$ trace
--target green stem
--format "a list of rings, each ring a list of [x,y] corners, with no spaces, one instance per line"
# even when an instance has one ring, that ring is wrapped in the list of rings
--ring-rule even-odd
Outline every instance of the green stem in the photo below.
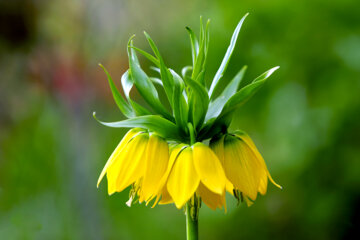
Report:
[[[188,203],[186,205],[186,224],[187,240],[198,240],[198,218],[193,218],[191,211],[192,206]]]
[[[194,194],[194,195],[185,206],[186,210],[186,224],[187,240],[198,240],[198,216],[200,203],[198,197],[197,199],[196,194]],[[190,123],[188,123],[188,127],[190,136],[190,145],[191,145],[195,144],[196,140],[193,125]]]

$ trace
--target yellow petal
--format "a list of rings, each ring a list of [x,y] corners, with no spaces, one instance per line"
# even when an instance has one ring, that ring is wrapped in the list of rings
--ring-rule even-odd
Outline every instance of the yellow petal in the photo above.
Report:
[[[234,195],[233,191],[234,189],[234,187],[232,183],[228,180],[227,179],[226,186],[226,191],[228,192],[232,195]]]
[[[131,141],[128,144],[121,153],[118,160],[108,167],[107,175],[108,181],[108,193],[111,194],[115,192],[120,192],[128,186],[143,176],[145,168],[144,157],[147,144],[149,138],[147,133],[143,133],[138,135]]]
[[[224,141],[225,135],[224,135],[219,138],[214,140],[212,139],[210,142],[210,147],[214,152],[220,161],[224,169]],[[232,183],[227,179],[226,182],[226,189],[229,193],[233,195],[233,190],[234,188]]]
[[[113,153],[111,155],[103,169],[98,179],[97,186],[98,187],[108,168],[112,163],[118,159],[120,153],[124,148],[129,141],[135,136],[140,133],[140,129],[134,128],[136,129],[132,129],[126,133],[126,134],[115,149]]]
[[[249,197],[254,200],[256,199],[258,189],[261,176],[264,172],[264,168],[257,160],[255,156],[248,146],[241,140],[229,135],[225,138],[224,147],[224,168],[227,176],[229,180],[233,183],[234,187],[238,189],[242,192]]]
[[[177,208],[181,208],[193,195],[199,185],[200,179],[195,169],[193,161],[193,155],[192,148],[188,147],[181,151],[176,160],[169,176],[167,183],[167,189],[175,204]]]
[[[170,152],[170,157],[166,171],[160,181],[157,192],[156,196],[154,195],[147,201],[149,202],[154,198],[156,197],[156,200],[154,202],[152,207],[156,207],[155,206],[158,202],[162,196],[163,192],[164,193],[168,195],[167,186],[166,186],[168,178],[175,162],[179,154],[187,145],[183,144],[176,144],[178,145],[171,144],[169,148]]]
[[[224,165],[224,141],[225,135],[223,135],[219,138],[214,140],[213,138],[210,142],[210,147],[214,152],[216,154],[222,165]]]
[[[193,147],[193,158],[195,169],[201,180],[201,181],[207,188],[215,193],[222,195],[225,189],[227,179],[225,173],[221,164],[219,160],[213,151],[209,147],[202,143],[196,143]]]
[[[204,184],[200,182],[197,192],[200,196],[202,200],[207,206],[213,210],[216,210],[216,208],[222,208],[223,205],[226,213],[226,207],[225,192],[221,195],[215,193],[209,190]]]
[[[265,162],[262,156],[256,147],[254,143],[247,133],[239,130],[235,132],[235,135],[243,140],[251,149],[256,156],[258,160],[259,160],[266,170],[267,176],[274,185],[279,188],[282,189],[282,187],[273,180],[268,170]],[[266,187],[267,185],[267,180],[266,182]],[[266,193],[266,190],[265,191]]]
[[[264,176],[260,179],[258,191],[260,194],[265,195],[267,191],[268,180],[268,176],[266,175]]]
[[[161,201],[158,203],[163,205],[166,204],[173,203],[173,201],[166,187],[164,187],[162,193]]]
[[[145,158],[146,160],[146,167],[141,189],[140,195],[141,195],[140,199],[147,200],[151,197],[157,194],[160,182],[162,178],[166,171],[169,160],[169,150],[167,142],[162,138],[154,134],[152,134],[149,139],[147,146]]]
[[[168,178],[176,160],[179,154],[187,145],[183,144],[179,144],[175,146],[174,146],[169,150],[171,150],[168,165],[166,171],[163,176],[158,187],[158,195],[160,196],[163,189],[166,185]]]

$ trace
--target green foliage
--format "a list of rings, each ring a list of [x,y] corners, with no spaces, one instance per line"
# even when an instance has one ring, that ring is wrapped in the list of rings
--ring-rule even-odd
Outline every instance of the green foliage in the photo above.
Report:
[[[146,129],[151,132],[155,132],[161,136],[167,139],[172,140],[179,140],[179,133],[177,128],[175,124],[168,120],[159,116],[155,115],[150,115],[135,117],[126,120],[115,122],[105,122],[101,121],[96,118],[96,114],[94,111],[93,115],[96,120],[100,123],[106,126],[116,128],[142,128]]]
[[[199,40],[190,27],[186,27],[190,38],[192,65],[184,67],[182,71],[183,78],[174,71],[166,66],[158,48],[150,35],[144,32],[146,38],[155,56],[150,54],[145,51],[133,46],[133,37],[130,38],[128,45],[129,70],[125,72],[122,78],[122,84],[128,103],[124,100],[118,92],[110,77],[109,83],[116,102],[128,120],[112,123],[100,123],[112,127],[135,127],[141,125],[149,130],[165,135],[166,131],[171,135],[171,139],[180,141],[184,138],[189,139],[188,123],[192,123],[197,134],[197,140],[204,140],[211,137],[228,128],[232,120],[234,112],[259,90],[266,80],[278,67],[273,68],[261,75],[248,85],[238,90],[240,83],[248,66],[244,66],[228,84],[219,96],[215,97],[214,92],[220,91],[221,80],[226,70],[235,47],[241,27],[248,13],[239,22],[231,38],[230,43],[221,64],[214,77],[209,90],[205,86],[206,65],[209,46],[209,19],[204,27],[202,19],[200,17],[200,29]],[[154,70],[160,73],[160,79],[148,76],[142,69],[136,56],[135,50],[140,53],[155,65]],[[158,115],[154,116],[145,108],[133,101],[130,97],[130,91],[134,85],[144,99]],[[154,83],[163,88],[172,109],[172,116],[166,109],[159,99],[158,93]],[[160,129],[161,124],[154,128],[154,120],[164,123],[164,129]],[[180,133],[177,137],[172,133]],[[148,127],[146,121],[151,121]],[[191,75],[187,74],[191,71]]]

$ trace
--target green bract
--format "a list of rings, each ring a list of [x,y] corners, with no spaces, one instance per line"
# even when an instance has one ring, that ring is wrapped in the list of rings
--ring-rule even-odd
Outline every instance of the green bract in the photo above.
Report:
[[[225,87],[222,79],[234,50],[241,27],[248,13],[239,22],[233,34],[228,48],[218,70],[215,75],[208,90],[206,85],[205,76],[209,44],[209,20],[204,28],[201,18],[199,40],[190,28],[186,27],[190,37],[192,56],[192,66],[187,66],[183,68],[181,76],[166,66],[158,49],[151,37],[145,32],[144,33],[154,55],[133,46],[133,36],[129,40],[127,49],[129,61],[129,69],[122,75],[121,82],[125,97],[121,95],[107,70],[101,65],[107,76],[114,99],[120,110],[128,119],[116,122],[106,122],[98,121],[104,125],[117,128],[129,128],[138,127],[146,129],[151,132],[155,132],[168,140],[182,142],[190,142],[189,123],[193,126],[196,140],[200,142],[226,131],[232,120],[234,112],[259,90],[269,76],[280,67],[275,67],[262,74],[249,84],[239,89],[240,83],[248,66],[243,67]],[[154,64],[153,70],[158,73],[160,77],[149,77],[142,69],[137,57],[136,52],[140,53]],[[147,109],[131,99],[130,92],[134,85],[151,109]],[[166,109],[160,100],[155,84],[163,88],[170,104],[171,110]],[[215,93],[220,92],[221,88],[225,88],[217,97]]]

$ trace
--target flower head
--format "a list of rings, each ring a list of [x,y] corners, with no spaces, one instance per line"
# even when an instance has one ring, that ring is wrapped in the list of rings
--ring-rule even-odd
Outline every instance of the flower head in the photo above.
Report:
[[[108,182],[108,190],[109,196],[115,192],[120,192],[130,185],[134,185],[132,198],[139,197],[140,202],[154,198],[158,192],[160,181],[167,167],[169,155],[169,150],[167,142],[162,138],[155,134],[150,134],[140,129],[132,129],[127,133],[111,155],[102,172],[98,180],[98,185],[106,173]]]
[[[120,192],[131,185],[129,205],[136,201],[157,204],[175,203],[176,207],[180,208],[187,204],[197,209],[202,201],[212,209],[226,207],[225,194],[227,190],[238,199],[243,198],[250,203],[256,199],[257,193],[266,194],[268,179],[278,186],[272,179],[262,157],[248,135],[239,131],[229,135],[227,131],[237,109],[243,105],[265,83],[267,79],[278,67],[272,68],[253,80],[249,85],[239,88],[247,67],[245,66],[224,86],[223,77],[232,54],[242,25],[247,15],[241,19],[234,32],[224,58],[210,85],[206,86],[206,67],[209,45],[209,20],[204,28],[201,21],[199,40],[190,28],[187,28],[190,38],[192,53],[192,66],[185,66],[180,75],[173,70],[167,67],[156,45],[146,32],[145,36],[154,54],[153,55],[133,46],[133,36],[128,43],[129,69],[122,75],[121,82],[125,98],[121,95],[107,70],[101,65],[107,76],[114,99],[120,110],[128,119],[116,122],[99,122],[104,125],[117,128],[132,128],[121,141],[110,157],[99,177],[98,185],[106,173],[108,183],[108,193]],[[159,76],[149,77],[142,69],[136,54],[138,52],[152,62]],[[135,87],[150,108],[145,108],[133,100],[130,96],[131,89]],[[167,109],[161,101],[155,84],[164,90],[171,109]],[[210,139],[210,146],[206,144]]]
[[[199,196],[208,199],[210,194],[222,196],[225,192],[226,176],[219,160],[212,150],[209,147],[202,143],[197,143],[192,146],[186,146],[179,144],[172,152],[169,165],[163,179],[163,183],[169,194],[178,208],[181,208],[186,202],[190,200],[199,189],[201,193],[198,192]],[[209,195],[205,195],[208,193],[209,191]]]
[[[219,158],[225,171],[227,177],[229,181],[228,184],[228,190],[231,192],[240,192],[250,205],[249,199],[256,200],[258,192],[263,195],[267,192],[268,178],[277,187],[281,188],[281,186],[274,182],[268,170],[264,160],[251,139],[244,131],[237,131],[233,134],[226,134],[215,140],[211,140],[210,145],[213,150]]]

